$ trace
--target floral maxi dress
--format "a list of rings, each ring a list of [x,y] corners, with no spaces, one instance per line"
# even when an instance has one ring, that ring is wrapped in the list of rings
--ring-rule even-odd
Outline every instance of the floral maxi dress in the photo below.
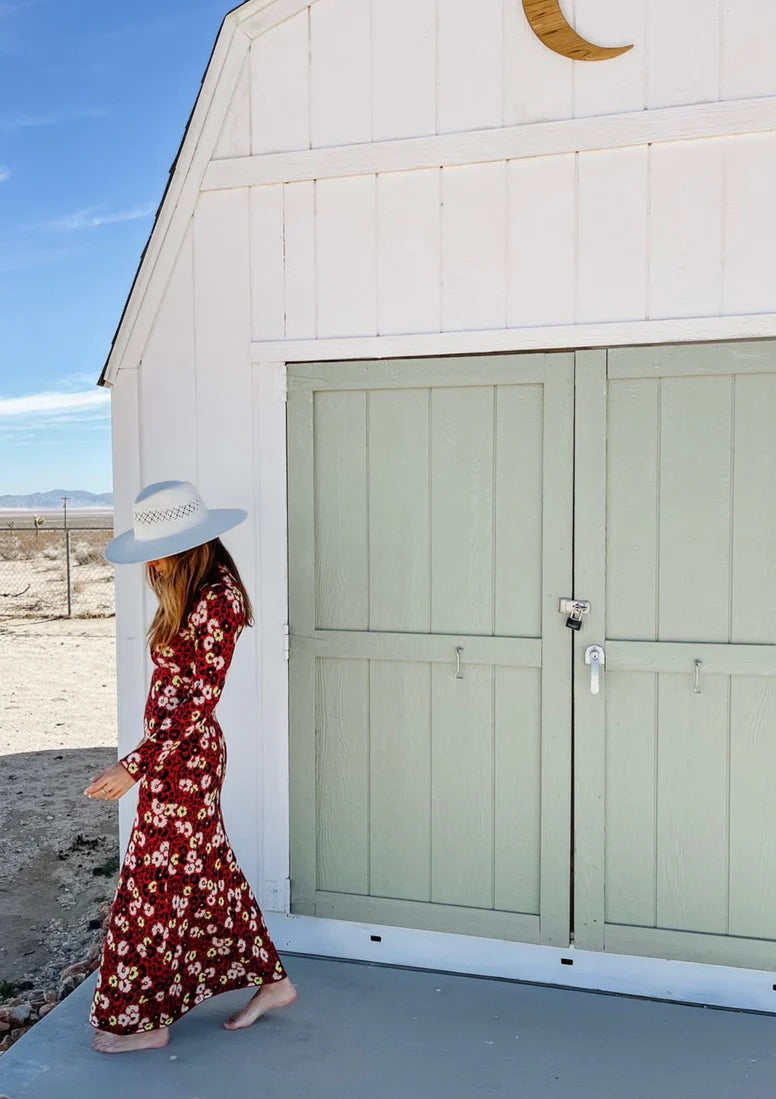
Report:
[[[139,784],[137,813],[119,880],[90,1015],[94,1027],[117,1034],[129,1034],[169,1026],[189,1010],[215,994],[284,979],[287,975],[270,939],[259,908],[226,836],[219,800],[226,763],[225,740],[213,713],[245,618],[242,596],[226,569],[220,568],[218,578],[202,587],[179,635],[153,655],[155,667],[145,711],[145,739],[120,762]]]

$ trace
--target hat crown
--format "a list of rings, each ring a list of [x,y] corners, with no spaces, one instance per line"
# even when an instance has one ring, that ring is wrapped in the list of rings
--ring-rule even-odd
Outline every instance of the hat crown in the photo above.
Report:
[[[207,509],[195,486],[189,482],[179,481],[168,481],[149,485],[136,497],[133,510],[133,523],[135,538],[139,541],[150,541],[179,534],[203,522],[207,517]]]

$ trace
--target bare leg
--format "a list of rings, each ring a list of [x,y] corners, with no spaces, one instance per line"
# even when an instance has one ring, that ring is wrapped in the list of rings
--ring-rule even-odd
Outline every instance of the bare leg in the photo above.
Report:
[[[244,1008],[230,1016],[224,1025],[227,1030],[236,1030],[248,1027],[257,1021],[262,1015],[271,1010],[284,1008],[291,1005],[297,999],[297,993],[289,978],[285,978],[281,982],[264,984]]]
[[[127,1035],[118,1035],[103,1031],[96,1031],[93,1040],[93,1048],[102,1053],[119,1053],[166,1047],[169,1041],[169,1027],[164,1027],[158,1029]]]

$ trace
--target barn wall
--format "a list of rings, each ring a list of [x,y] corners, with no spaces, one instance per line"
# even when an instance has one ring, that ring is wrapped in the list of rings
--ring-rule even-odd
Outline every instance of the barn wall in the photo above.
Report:
[[[142,484],[165,479],[192,479],[211,506],[254,508],[252,383],[247,352],[251,328],[248,227],[248,191],[201,196],[160,305],[138,371],[120,370],[113,400],[116,411],[117,487],[122,494],[116,523],[131,524],[131,501]],[[258,631],[247,630],[238,644],[229,681],[218,711],[227,739],[229,764],[224,794],[224,813],[229,834],[244,869],[255,885],[259,880],[259,752]],[[131,749],[142,736],[142,703],[151,669],[142,636],[152,613],[153,596],[143,589],[141,569],[124,570],[123,588],[119,586],[120,662],[125,683],[119,687],[124,709],[120,736],[122,753]],[[258,588],[256,528],[249,521],[224,537],[237,561],[250,594]],[[122,829],[125,843],[134,803],[122,808]],[[131,440],[138,459],[130,469],[125,456]]]
[[[254,40],[241,98],[247,111],[238,142],[224,138],[218,156],[258,154],[610,114],[776,94],[776,9],[766,0],[579,0],[563,2],[564,10],[582,35],[602,45],[634,44],[630,53],[604,63],[576,63],[550,52],[529,29],[520,0],[322,0]]]
[[[254,297],[253,339],[268,340],[487,329],[776,312],[776,284],[769,272],[776,236],[776,211],[767,184],[776,172],[776,134],[763,134],[635,147],[470,166],[400,172],[253,188],[251,196]]]

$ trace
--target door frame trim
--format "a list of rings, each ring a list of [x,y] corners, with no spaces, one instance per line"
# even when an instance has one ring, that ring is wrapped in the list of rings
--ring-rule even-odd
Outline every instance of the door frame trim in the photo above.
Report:
[[[270,933],[281,954],[307,955],[498,979],[689,1004],[776,1014],[776,994],[772,972],[654,958],[601,953],[572,947],[564,949],[428,931],[362,924],[315,917],[264,913]]]

